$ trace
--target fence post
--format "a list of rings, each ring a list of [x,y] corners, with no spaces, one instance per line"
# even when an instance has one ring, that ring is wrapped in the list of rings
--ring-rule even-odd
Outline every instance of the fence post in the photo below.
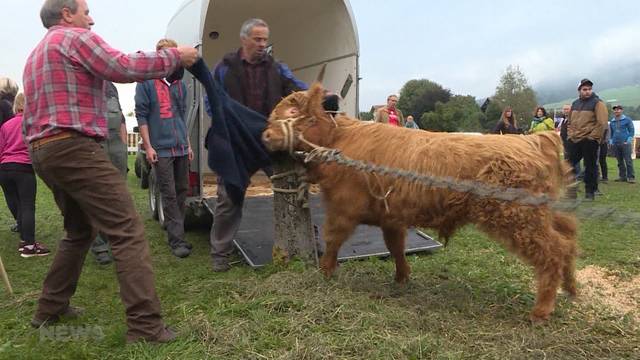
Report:
[[[309,207],[303,207],[302,203],[298,201],[298,195],[296,191],[300,184],[300,180],[295,172],[295,162],[288,156],[282,155],[274,157],[274,171],[275,175],[273,179],[274,195],[274,245],[272,249],[273,262],[277,264],[286,264],[292,257],[297,256],[307,263],[317,264],[317,256],[316,241]],[[305,195],[304,203],[308,203],[308,194]],[[277,176],[284,173],[290,174],[286,176]],[[281,189],[286,191],[277,191]]]

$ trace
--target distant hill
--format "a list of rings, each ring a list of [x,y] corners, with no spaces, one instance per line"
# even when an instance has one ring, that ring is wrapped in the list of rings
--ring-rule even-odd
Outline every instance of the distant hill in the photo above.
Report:
[[[594,90],[600,95],[605,94],[605,89],[621,89],[634,86],[640,84],[640,61],[632,60],[631,62],[625,63],[616,62],[608,63],[583,74],[574,72],[568,69],[565,75],[538,83],[532,85],[535,91],[539,103],[544,104],[555,104],[571,98],[577,95],[577,85],[580,79],[586,77],[594,82]]]
[[[604,101],[612,105],[617,104],[621,104],[628,107],[636,107],[640,106],[640,85],[632,85],[617,88],[613,88],[600,91],[596,91],[599,97]],[[548,110],[559,109],[565,104],[571,104],[577,97],[572,98],[569,98],[562,101],[542,105]]]

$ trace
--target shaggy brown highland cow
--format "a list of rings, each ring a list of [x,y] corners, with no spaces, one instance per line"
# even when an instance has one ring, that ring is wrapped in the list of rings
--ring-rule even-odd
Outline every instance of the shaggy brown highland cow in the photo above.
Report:
[[[359,224],[375,225],[382,229],[385,243],[396,262],[396,282],[407,282],[410,270],[404,254],[407,227],[412,226],[435,228],[445,241],[460,227],[471,222],[534,268],[537,285],[536,303],[530,316],[532,321],[547,320],[554,309],[557,289],[560,285],[571,297],[577,294],[574,272],[577,248],[575,219],[571,215],[551,209],[551,204],[531,205],[427,186],[389,176],[367,174],[333,163],[311,163],[306,164],[310,180],[319,184],[327,217],[323,227],[326,250],[321,260],[321,269],[327,277],[336,270],[338,250]],[[559,156],[561,143],[557,134],[549,132],[527,136],[472,135],[426,132],[355,120],[343,115],[333,118],[322,109],[323,89],[316,83],[309,91],[293,93],[281,101],[271,114],[268,127],[263,134],[263,141],[270,151],[292,150],[311,151],[314,145],[338,149],[347,157],[389,167],[442,177],[471,181],[496,187],[524,189],[533,195],[545,195],[557,200],[566,184],[567,167]]]

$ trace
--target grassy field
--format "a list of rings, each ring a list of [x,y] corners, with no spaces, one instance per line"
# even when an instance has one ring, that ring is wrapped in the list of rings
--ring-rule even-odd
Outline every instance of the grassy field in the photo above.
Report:
[[[639,359],[640,352],[640,231],[637,227],[616,225],[612,220],[582,219],[579,238],[581,253],[578,264],[582,295],[575,303],[560,295],[556,311],[548,323],[534,326],[527,321],[534,299],[531,270],[472,227],[463,229],[451,240],[448,248],[429,255],[411,256],[412,280],[404,287],[393,283],[393,265],[391,261],[376,259],[343,263],[332,280],[325,280],[315,268],[308,268],[297,262],[286,268],[268,267],[257,271],[238,263],[229,273],[219,274],[210,271],[207,231],[190,232],[187,239],[194,244],[194,253],[187,259],[178,259],[169,254],[163,232],[151,218],[146,205],[146,192],[137,189],[135,175],[130,174],[129,185],[145,223],[147,236],[151,244],[158,288],[166,321],[179,331],[179,341],[161,346],[124,344],[124,311],[119,299],[113,265],[102,267],[88,256],[73,304],[86,308],[85,316],[66,325],[99,329],[102,336],[84,336],[54,340],[29,326],[42,282],[52,257],[24,259],[17,254],[17,235],[9,232],[10,216],[2,201],[0,207],[0,251],[16,293],[13,298],[0,289],[0,359],[412,359]],[[61,218],[48,189],[40,182],[37,203],[37,239],[54,249],[62,233]],[[581,207],[604,206],[640,212],[640,185],[611,183],[600,185],[604,194],[595,202]],[[610,159],[611,178],[616,178],[615,161]]]
[[[601,99],[607,102],[611,102],[613,104],[621,104],[628,107],[636,107],[640,106],[640,86],[634,85],[630,86],[626,86],[618,88],[595,91]],[[556,109],[561,109],[564,104],[570,104],[577,98],[573,98],[558,102],[544,105],[547,110]]]

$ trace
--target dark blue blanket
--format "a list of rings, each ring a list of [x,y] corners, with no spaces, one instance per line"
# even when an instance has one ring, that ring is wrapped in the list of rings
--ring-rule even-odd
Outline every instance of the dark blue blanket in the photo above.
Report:
[[[261,134],[266,127],[267,121],[266,117],[246,107],[229,97],[217,82],[213,78],[204,60],[200,59],[188,70],[202,83],[208,97],[212,122],[205,139],[205,145],[208,150],[208,166],[223,179],[225,189],[235,203],[242,201],[245,190],[249,185],[251,175],[262,168],[268,171],[271,163],[269,154],[261,141]]]

